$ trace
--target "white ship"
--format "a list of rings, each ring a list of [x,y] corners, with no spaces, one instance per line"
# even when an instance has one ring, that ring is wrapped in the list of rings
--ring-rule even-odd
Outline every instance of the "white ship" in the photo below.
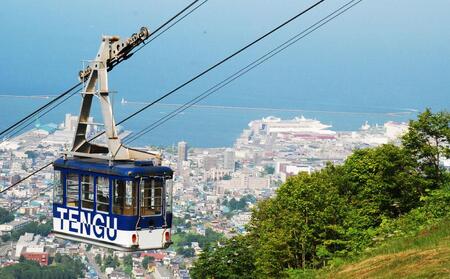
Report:
[[[256,120],[249,123],[249,127],[255,132],[260,131],[264,131],[268,134],[277,133],[306,134],[334,135],[337,133],[328,129],[333,126],[324,124],[317,120],[313,119],[308,119],[303,116],[297,117],[293,119],[287,120],[282,120],[281,118],[270,116],[260,120]]]

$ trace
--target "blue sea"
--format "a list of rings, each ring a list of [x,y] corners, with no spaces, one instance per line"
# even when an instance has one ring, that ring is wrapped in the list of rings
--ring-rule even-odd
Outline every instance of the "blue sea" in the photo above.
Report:
[[[334,130],[357,130],[366,120],[371,124],[382,124],[389,120],[400,122],[415,118],[418,112],[430,106],[434,111],[448,109],[450,105],[450,45],[448,41],[450,34],[448,13],[450,2],[437,2],[433,5],[417,0],[397,0],[364,1],[356,7],[203,101],[199,105],[222,106],[226,107],[197,107],[189,109],[137,140],[133,145],[152,145],[169,146],[183,139],[193,146],[205,147],[230,146],[250,121],[271,115],[287,119],[302,115],[332,125]],[[91,59],[97,52],[101,34],[131,35],[144,24],[152,30],[189,3],[189,1],[86,1],[66,2],[53,0],[33,1],[4,0],[0,12],[0,27],[3,39],[0,48],[0,130],[6,127],[50,99],[9,97],[4,95],[46,96],[58,94],[74,84],[83,60]],[[249,1],[210,1],[111,72],[109,76],[110,87],[113,92],[114,109],[117,122],[143,105],[134,103],[121,104],[122,97],[131,102],[148,102],[154,100],[313,3],[313,1]],[[346,2],[332,1],[324,4],[219,68],[165,100],[163,104],[181,104],[196,96],[299,32]],[[169,113],[175,106],[158,105],[124,124],[124,129],[136,132]],[[62,123],[65,113],[78,114],[81,98],[77,96],[40,119],[40,123]]]

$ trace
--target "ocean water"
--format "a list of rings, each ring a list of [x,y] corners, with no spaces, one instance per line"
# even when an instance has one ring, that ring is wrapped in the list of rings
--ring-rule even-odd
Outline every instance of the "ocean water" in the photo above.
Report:
[[[333,130],[345,131],[356,130],[367,121],[370,125],[381,124],[387,121],[395,121],[402,122],[415,117],[416,112],[409,110],[402,110],[391,108],[368,108],[362,112],[348,107],[336,108],[330,111],[328,105],[320,109],[320,105],[316,105],[311,109],[295,107],[288,109],[284,109],[254,107],[250,108],[234,107],[219,108],[213,107],[194,107],[183,112],[133,142],[132,145],[139,146],[150,145],[165,146],[176,145],[177,141],[186,140],[191,146],[202,147],[213,147],[232,146],[235,140],[250,121],[273,115],[285,119],[289,119],[302,115],[308,118],[317,119],[326,124],[331,125]],[[22,98],[16,98],[0,97],[1,104],[0,117],[5,120],[2,124],[2,128],[6,127],[6,123],[18,120],[18,116],[48,102],[50,99]],[[139,117],[123,124],[122,127],[133,132],[137,132],[166,116],[179,106],[176,104],[154,106]],[[63,122],[65,113],[77,114],[80,102],[80,96],[74,96],[72,100],[63,106],[34,121],[25,131],[32,128],[37,124],[54,123],[58,124]],[[114,110],[117,122],[143,106],[143,104],[128,103],[123,104],[118,100],[114,100]],[[96,123],[102,121],[98,107],[94,106],[94,115]],[[11,104],[6,107],[5,103]]]
[[[230,146],[249,121],[272,115],[287,119],[302,115],[333,125],[334,130],[356,130],[366,121],[372,124],[390,121],[407,121],[429,106],[436,111],[450,108],[450,69],[449,18],[450,2],[440,2],[433,5],[417,0],[405,0],[395,1],[382,0],[363,2],[344,15],[203,101],[202,105],[224,106],[229,108],[212,108],[198,107],[187,110],[133,143],[137,145],[171,145],[183,139],[193,146]],[[55,95],[74,84],[83,59],[91,59],[98,49],[100,34],[117,34],[126,37],[144,25],[153,29],[190,2],[188,1],[109,1],[88,1],[66,2],[47,0],[37,2],[4,0],[0,12],[0,28],[4,39],[0,45],[0,95]],[[139,108],[142,104],[120,104],[121,98],[136,102],[152,101],[272,28],[313,2],[288,0],[282,2],[252,0],[244,1],[209,1],[197,11],[110,73],[110,87],[114,92],[114,110],[118,121]],[[196,96],[311,24],[346,1],[334,1],[321,6],[228,63],[165,100],[165,104],[180,104]],[[44,99],[0,97],[0,129],[5,128],[48,100]],[[136,132],[169,113],[174,106],[155,106],[123,125],[125,129]],[[40,119],[41,123],[62,123],[65,113],[78,114],[80,100],[78,96]],[[252,109],[237,109],[228,107],[247,107]]]

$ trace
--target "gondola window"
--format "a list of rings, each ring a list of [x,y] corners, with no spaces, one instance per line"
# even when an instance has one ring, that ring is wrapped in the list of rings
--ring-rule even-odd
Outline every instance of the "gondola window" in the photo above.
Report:
[[[58,204],[62,204],[63,202],[63,183],[61,173],[60,171],[55,171],[54,174],[54,184],[53,195],[54,195],[53,199],[54,203]]]
[[[83,175],[81,176],[82,202],[82,208],[87,209],[93,209],[94,205],[94,188],[93,177],[88,175]]]
[[[160,215],[162,212],[163,185],[164,182],[163,179],[143,179],[141,189],[141,213],[143,216],[156,215]]]
[[[78,175],[76,174],[70,173],[68,174],[67,175],[66,183],[67,193],[67,206],[72,207],[78,207],[79,203],[79,198],[78,194],[79,186]]]
[[[97,180],[97,211],[104,212],[109,212],[109,196],[110,198],[109,189],[109,179],[105,177],[98,177]]]
[[[116,214],[132,216],[137,214],[137,210],[136,197],[137,183],[132,181],[115,180],[113,190],[114,190],[113,195],[114,199],[113,208],[113,212]]]

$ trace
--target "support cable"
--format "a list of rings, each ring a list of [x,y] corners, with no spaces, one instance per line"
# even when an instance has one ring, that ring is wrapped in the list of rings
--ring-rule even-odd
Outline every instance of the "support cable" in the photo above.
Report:
[[[19,184],[24,181],[33,176],[39,172],[53,164],[53,160],[52,162],[48,163],[45,165],[34,171],[26,176],[15,183],[14,183],[6,188],[1,190],[0,193],[1,194],[5,192]]]
[[[162,35],[168,30],[185,18],[195,11],[207,2],[209,0],[204,0],[204,1],[177,20],[167,27],[157,35],[151,38],[147,38],[148,42],[143,41],[145,42],[143,44],[130,54],[131,55],[135,54],[154,40],[158,38],[158,37]],[[192,6],[196,2],[198,2],[198,0],[197,0],[187,7],[182,11],[177,14],[179,15],[183,13],[183,12]],[[163,28],[165,26],[162,26],[156,30],[155,33]]]
[[[0,136],[4,136],[7,132],[12,131],[21,126],[27,121],[35,116],[45,109],[58,101],[71,92],[79,87],[79,86],[83,83],[79,82],[58,96],[39,108],[34,111],[21,119],[12,125],[0,132]]]
[[[66,91],[59,95],[54,99],[25,117],[1,132],[0,131],[0,136],[19,127],[25,122],[31,119],[42,111],[74,90],[82,84],[82,82],[79,82]],[[196,7],[174,23],[169,24],[182,14],[188,10],[198,2],[201,0],[195,0],[175,15],[169,19],[155,30],[149,37],[150,38],[161,30],[161,33],[156,36],[158,37],[167,31],[171,28],[207,2],[209,0],[205,0]],[[54,162],[50,162],[16,182],[6,188],[2,189],[0,193],[1,194],[18,185],[32,176],[33,176],[44,169],[50,166]],[[152,38],[148,43],[144,41],[144,45],[137,49],[133,54],[155,39],[156,38]],[[75,94],[74,93],[57,105],[57,106],[61,104]],[[56,106],[44,113],[46,114],[55,108]],[[89,140],[90,141],[94,140],[96,137]],[[28,123],[25,127],[29,125]],[[24,129],[23,127],[20,131]]]
[[[11,133],[18,134],[17,130],[22,126],[21,131],[30,125],[36,117],[42,117],[41,112],[69,94],[80,86],[83,82],[78,82],[70,88],[64,92],[59,95],[55,98],[18,121],[0,132],[0,136],[3,136],[4,140],[12,137],[10,134],[8,137],[8,132]],[[209,0],[205,0],[195,7],[185,15],[179,19],[172,23],[173,21],[192,7],[201,0],[195,0],[188,5],[176,14],[161,25],[155,31],[151,33],[149,37],[150,41],[146,42],[144,41],[142,46],[135,51],[130,56],[158,37],[163,34],[175,25],[188,16],[208,1]],[[57,107],[67,100],[67,98],[55,106],[45,113],[45,114]],[[161,32],[157,34],[160,30]],[[69,95],[73,96],[74,94]]]
[[[265,62],[271,58],[299,41],[323,26],[341,15],[364,0],[351,0],[333,12],[324,17],[304,30],[270,51],[249,64],[222,81],[205,91],[201,94],[180,106],[168,114],[162,117],[137,133],[125,139],[123,144],[128,144],[132,142],[160,126],[177,115],[229,84]]]
[[[236,56],[243,52],[247,49],[251,47],[264,39],[287,25],[298,18],[315,8],[327,0],[320,0],[314,4],[296,14],[296,15],[287,20],[273,29],[233,53],[190,79],[175,88],[162,96],[156,99],[117,123],[116,126],[121,124],[127,121],[162,100],[173,94],[206,74]],[[99,133],[89,140],[93,140],[99,137],[105,133],[105,131]]]
[[[116,126],[121,124],[130,119],[160,101],[176,92],[199,78],[209,72],[236,56],[257,43],[282,28],[296,19],[310,11],[324,2],[326,0],[321,0],[310,6],[276,27],[262,36],[248,44],[242,48],[210,67],[174,89],[159,98],[135,112],[130,115],[117,123]],[[17,182],[2,190],[0,194],[14,187],[35,174],[48,167],[53,164],[51,162],[38,169]],[[103,131],[87,141],[91,142],[106,132]]]
[[[148,108],[160,101],[166,98],[204,75],[209,72],[246,50],[272,34],[284,27],[301,16],[305,14],[324,2],[326,0],[320,0],[306,9],[300,12],[296,15],[284,22],[262,36],[248,44],[222,60],[198,74],[189,80],[185,82],[169,92],[150,103],[117,123],[119,125],[127,121]]]
[[[53,107],[46,111],[41,113],[37,118],[39,118],[43,117],[53,110],[54,109],[69,99],[76,94],[80,92],[81,92],[81,88],[73,92]],[[12,131],[8,138],[13,138],[17,135],[18,135],[29,126],[32,124],[31,120],[28,124],[24,125],[20,128],[17,128],[13,133]]]

